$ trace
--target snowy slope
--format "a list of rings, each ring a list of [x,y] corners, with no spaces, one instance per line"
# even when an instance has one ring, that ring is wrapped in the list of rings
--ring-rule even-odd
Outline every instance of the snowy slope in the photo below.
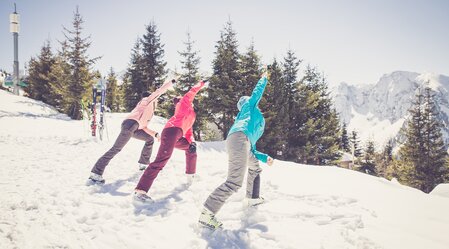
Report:
[[[196,224],[203,201],[225,178],[227,170],[227,158],[223,142],[199,143],[198,180],[188,188],[184,174],[184,154],[176,150],[172,159],[156,180],[150,194],[157,202],[150,208],[134,207],[131,203],[131,194],[141,174],[137,169],[137,160],[143,142],[132,140],[117,157],[112,160],[104,175],[108,182],[102,187],[89,187],[84,185],[92,166],[101,154],[109,148],[118,133],[124,114],[106,114],[110,141],[96,142],[89,137],[88,124],[84,121],[72,121],[41,103],[0,91],[0,248],[306,248],[310,249],[337,248],[431,248],[438,249],[448,248],[449,214],[449,198],[427,194],[386,180],[335,167],[316,167],[279,161],[272,168],[263,164],[262,187],[261,192],[268,202],[255,209],[245,210],[241,204],[245,191],[235,194],[217,216],[224,222],[225,230],[213,232],[198,228]],[[157,118],[149,125],[158,130],[164,126],[164,119]]]
[[[443,132],[447,142],[449,142],[449,101],[449,77],[431,73],[426,73],[420,74],[412,72],[401,71],[397,71],[392,73],[383,75],[375,85],[353,86],[346,83],[342,83],[335,89],[332,92],[336,109],[340,114],[340,118],[347,123],[350,131],[355,130],[358,132],[363,142],[372,139],[376,142],[378,146],[384,146],[388,139],[396,137],[400,129],[403,125],[417,90],[419,87],[428,86],[433,90],[436,95],[436,102],[443,114],[439,117],[445,125]]]

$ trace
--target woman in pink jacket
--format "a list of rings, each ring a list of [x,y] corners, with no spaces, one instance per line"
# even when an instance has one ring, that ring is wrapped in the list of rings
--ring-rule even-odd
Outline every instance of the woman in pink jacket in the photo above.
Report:
[[[169,119],[162,132],[161,139],[161,144],[159,148],[158,153],[155,159],[147,168],[141,177],[139,182],[135,190],[134,199],[141,202],[151,202],[152,200],[147,194],[159,172],[167,163],[173,152],[174,148],[184,150],[186,155],[186,174],[191,177],[196,173],[196,161],[197,157],[196,150],[196,144],[193,135],[192,126],[194,123],[196,116],[192,103],[196,95],[201,89],[205,85],[205,81],[201,81],[194,86],[181,98],[175,98],[174,103],[176,104],[174,116]]]
[[[150,158],[154,141],[153,137],[160,140],[159,134],[156,132],[147,128],[148,123],[152,118],[157,105],[157,100],[159,96],[163,94],[171,87],[175,81],[174,79],[165,82],[162,86],[150,95],[149,92],[144,92],[141,100],[122,123],[121,127],[121,131],[112,148],[105,153],[102,157],[100,157],[92,169],[89,179],[90,183],[104,183],[105,181],[102,176],[106,167],[112,158],[122,150],[122,149],[132,137],[146,142],[142,150],[140,158],[138,162],[140,170],[144,170],[149,163]]]

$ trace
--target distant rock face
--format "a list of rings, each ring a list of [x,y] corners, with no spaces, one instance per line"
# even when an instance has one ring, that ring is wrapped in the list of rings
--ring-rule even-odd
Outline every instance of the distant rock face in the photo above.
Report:
[[[427,73],[421,74],[413,72],[397,71],[392,73],[383,75],[376,85],[353,86],[343,82],[336,88],[332,90],[332,95],[334,99],[334,106],[340,114],[341,120],[348,124],[348,131],[356,130],[359,134],[362,141],[369,139],[373,139],[379,146],[383,146],[389,138],[397,138],[399,130],[403,125],[415,95],[420,87],[428,86],[435,92],[437,107],[441,112],[440,119],[444,122],[443,134],[447,144],[449,140],[449,124],[448,120],[449,112],[449,77],[442,75]]]
[[[4,82],[4,78],[5,80],[6,74],[4,72],[0,71],[0,84],[3,84]]]

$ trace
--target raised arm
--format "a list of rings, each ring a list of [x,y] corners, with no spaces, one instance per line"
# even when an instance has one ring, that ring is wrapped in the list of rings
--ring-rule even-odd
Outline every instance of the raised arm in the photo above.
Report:
[[[196,95],[201,89],[205,84],[205,82],[204,81],[200,81],[195,85],[182,97],[181,101],[185,103],[186,104],[191,104],[193,101]]]
[[[258,82],[255,87],[251,95],[249,100],[249,104],[252,106],[257,106],[262,97],[263,93],[268,82],[268,80],[266,76],[263,76]]]
[[[148,98],[151,101],[157,98],[161,95],[165,93],[171,86],[172,88],[172,86],[175,81],[174,79],[170,79],[170,80],[165,81],[163,85],[153,92]]]

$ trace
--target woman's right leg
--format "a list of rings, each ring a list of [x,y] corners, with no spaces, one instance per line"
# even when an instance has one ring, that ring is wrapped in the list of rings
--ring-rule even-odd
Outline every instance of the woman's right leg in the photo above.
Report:
[[[261,167],[260,167],[258,159],[254,156],[252,152],[250,152],[248,158],[248,167],[247,186],[246,197],[252,199],[259,198],[260,188],[260,174],[262,171]]]
[[[212,192],[204,204],[205,207],[213,213],[216,214],[221,208],[224,204],[227,199],[234,193],[238,191],[242,186],[243,181],[245,174],[248,157],[248,154],[250,150],[250,144],[245,134],[241,132],[237,132],[230,135],[226,140],[228,156],[228,176],[225,182]]]
[[[172,127],[168,128],[164,128],[161,135],[161,143],[157,155],[155,159],[146,169],[141,177],[139,182],[135,190],[141,190],[147,192],[151,187],[153,182],[157,176],[160,170],[166,165],[172,154],[174,149],[175,144],[178,140],[178,139],[182,137],[182,129],[177,127]]]
[[[150,160],[151,155],[154,142],[154,138],[143,130],[141,129],[134,132],[133,137],[139,140],[145,141],[138,163],[148,165]]]
[[[112,148],[105,153],[102,157],[100,157],[90,172],[102,175],[105,169],[105,168],[113,157],[120,152],[130,139],[135,131],[137,130],[139,125],[137,121],[131,119],[127,119],[122,122],[121,127],[121,131],[114,144]]]

